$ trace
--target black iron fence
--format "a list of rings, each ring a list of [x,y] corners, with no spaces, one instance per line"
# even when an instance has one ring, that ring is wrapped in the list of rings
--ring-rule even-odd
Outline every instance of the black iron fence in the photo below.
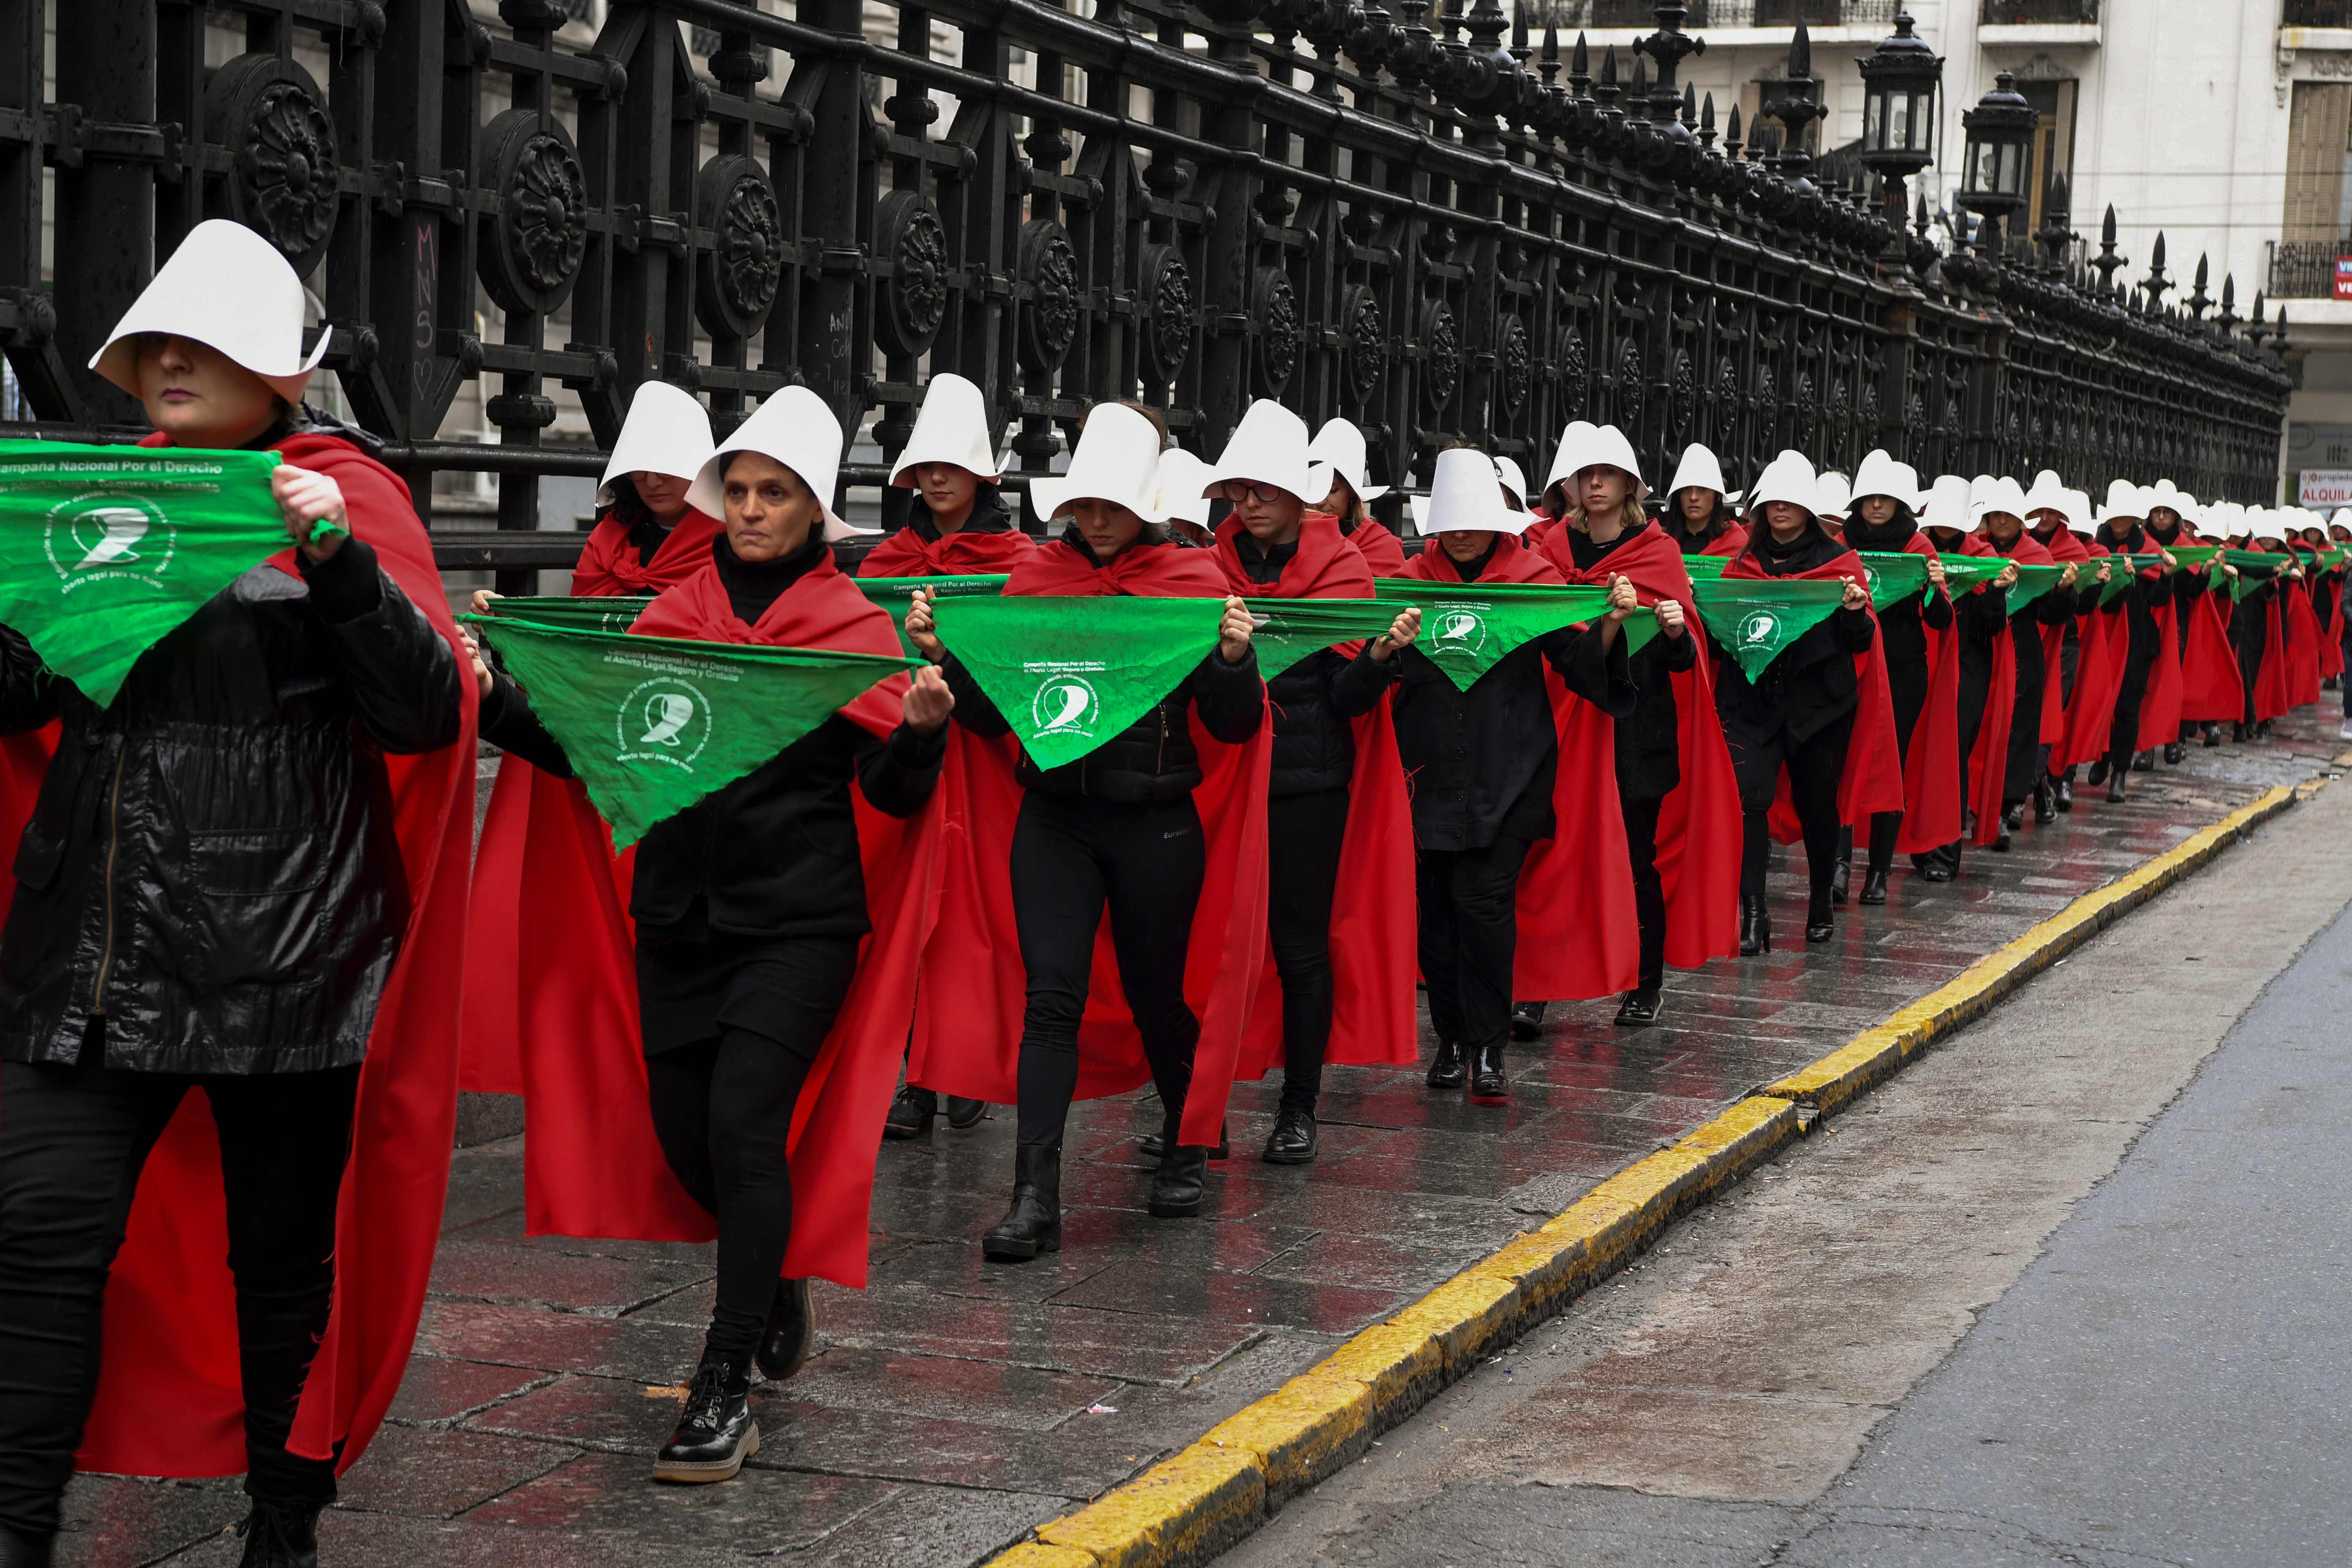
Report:
[[[1885,444],[1930,472],[2057,468],[2080,484],[2167,473],[2194,490],[2269,499],[2287,384],[2278,361],[2197,300],[2166,310],[2159,278],[2143,292],[2064,267],[2063,217],[2042,261],[1937,254],[1855,191],[1821,187],[1777,128],[1818,118],[1801,32],[1763,147],[1677,86],[1687,6],[1647,6],[1656,28],[1628,58],[1516,33],[1499,8],[1320,0],[1075,0],[800,1],[789,20],[730,0],[616,0],[591,45],[565,44],[562,0],[504,0],[479,15],[458,0],[73,0],[55,5],[55,94],[43,96],[44,0],[0,0],[0,331],[34,428],[87,435],[132,424],[136,406],[79,367],[179,235],[206,215],[234,216],[278,243],[323,300],[329,368],[429,512],[436,470],[495,473],[499,533],[440,530],[446,566],[563,566],[577,537],[533,533],[541,477],[595,473],[597,452],[546,446],[560,387],[577,396],[597,446],[609,445],[635,385],[658,376],[703,393],[722,426],[782,384],[811,384],[888,455],[905,442],[926,375],[950,368],[976,379],[1011,426],[1016,484],[1052,465],[1094,398],[1142,395],[1195,450],[1213,452],[1254,395],[1363,425],[1381,481],[1410,482],[1453,439],[1483,441],[1540,476],[1564,423],[1579,416],[1625,426],[1654,473],[1688,440],[1706,440],[1743,473],[1785,445],[1844,467]],[[490,445],[442,439],[454,401],[479,382]],[[205,41],[227,20],[243,51],[208,68]],[[716,47],[696,58],[683,20]]]
[[[2334,299],[2338,259],[2352,260],[2352,239],[2317,241],[2282,241],[2273,244],[2267,287],[2272,299]]]

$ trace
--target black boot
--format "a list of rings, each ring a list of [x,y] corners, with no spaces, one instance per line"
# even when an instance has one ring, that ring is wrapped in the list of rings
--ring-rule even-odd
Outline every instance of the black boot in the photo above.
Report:
[[[706,1351],[689,1385],[684,1410],[672,1436],[658,1452],[652,1469],[655,1480],[686,1483],[709,1483],[733,1479],[746,1458],[759,1451],[759,1432],[748,1408],[749,1366],[733,1365]]]
[[[1476,1047],[1468,1078],[1467,1095],[1470,1104],[1487,1106],[1499,1106],[1507,1103],[1509,1083],[1504,1066],[1505,1053],[1501,1045],[1489,1045]]]
[[[944,1100],[945,1113],[950,1128],[961,1131],[973,1127],[985,1117],[989,1104],[984,1100],[948,1095]]]
[[[52,1561],[52,1536],[36,1537],[15,1531],[5,1525],[0,1525],[0,1568],[49,1568]]]
[[[2053,793],[2053,805],[2059,813],[2071,813],[2074,804],[2074,796],[2071,778],[2063,776],[2056,781]]]
[[[1614,1019],[1615,1026],[1630,1027],[1645,1026],[1655,1022],[1664,1008],[1662,992],[1655,988],[1632,990],[1624,994]]]
[[[1152,1216],[1163,1218],[1189,1217],[1199,1213],[1204,1196],[1207,1153],[1205,1147],[1174,1144],[1162,1157],[1150,1186],[1148,1208]],[[1172,1142],[1178,1134],[1178,1118],[1171,1117],[1163,1131],[1163,1139]]]
[[[1437,1043],[1435,1056],[1424,1079],[1431,1089],[1446,1089],[1461,1087],[1465,1080],[1466,1065],[1460,1043],[1442,1038]]]
[[[2103,755],[2092,764],[2086,776],[2086,782],[2094,787],[2105,783],[2110,771],[2108,760]]]
[[[2106,798],[2108,804],[2121,804],[2126,800],[2126,782],[2128,771],[2119,765],[2113,771],[2109,779]]]
[[[1826,890],[1813,892],[1810,897],[1805,930],[1805,940],[1810,945],[1829,942],[1834,933],[1830,900]]]
[[[2037,825],[2046,826],[2055,821],[2057,811],[2052,784],[2046,774],[2036,782],[2032,797],[2034,818]]]
[[[1546,1005],[1543,1002],[1518,1002],[1514,1004],[1510,1022],[1511,1037],[1524,1041],[1533,1041],[1540,1038]]]
[[[1958,872],[1960,855],[1960,843],[1957,842],[1940,847],[1917,858],[1916,863],[1922,879],[1931,883],[1948,883],[1954,879]]]
[[[1139,1141],[1139,1152],[1147,1158],[1157,1160],[1164,1156],[1167,1148],[1162,1132],[1152,1132]],[[1229,1124],[1221,1121],[1219,1142],[1209,1154],[1208,1158],[1222,1161],[1230,1157]]]
[[[320,1509],[292,1504],[276,1504],[254,1498],[248,1515],[236,1528],[245,1543],[239,1568],[319,1568],[317,1529]],[[37,1561],[47,1562],[46,1552]],[[14,1561],[0,1556],[0,1562]]]
[[[937,1114],[937,1098],[933,1091],[903,1083],[894,1098],[884,1124],[885,1138],[904,1141],[928,1136]]]
[[[814,1350],[815,1331],[808,1283],[805,1279],[781,1279],[768,1315],[765,1330],[754,1356],[755,1363],[767,1381],[781,1382],[792,1376],[804,1364]]]
[[[1012,1204],[1004,1219],[982,1237],[983,1256],[998,1260],[1025,1260],[1060,1249],[1062,1226],[1058,1202],[1061,1148],[1058,1143],[1016,1145],[1015,1177]]]
[[[1303,1164],[1312,1163],[1317,1156],[1319,1142],[1317,1122],[1310,1112],[1299,1107],[1285,1104],[1278,1108],[1276,1121],[1262,1155],[1264,1163],[1277,1164]]]
[[[1740,952],[1742,956],[1751,956],[1770,952],[1769,919],[1763,899],[1742,894],[1740,903]]]
[[[2207,748],[2218,747],[2221,743],[2218,721],[2204,721],[2201,726],[2202,745]]]
[[[2013,802],[2005,802],[2002,814],[2002,826],[2005,834],[2022,828],[2026,801],[2020,800]]]
[[[2233,743],[2244,743],[2249,737],[2249,727],[2242,721],[2232,723],[2231,740]]]
[[[2133,758],[2132,770],[2137,772],[2148,772],[2154,769],[2156,752],[2154,749],[2137,753]]]
[[[1884,906],[1887,898],[1888,872],[1874,868],[1867,870],[1858,901],[1862,906]]]
[[[1848,900],[1850,888],[1851,860],[1843,857],[1835,862],[1828,896],[1832,903],[1838,906],[1844,906]]]
[[[2178,766],[2185,760],[2186,749],[2184,744],[2177,741],[2166,744],[2163,748],[2164,762],[2168,765]]]

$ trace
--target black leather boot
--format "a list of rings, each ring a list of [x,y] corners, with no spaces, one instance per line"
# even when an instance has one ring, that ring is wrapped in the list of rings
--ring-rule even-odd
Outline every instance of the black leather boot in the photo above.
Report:
[[[2022,827],[2026,804],[2024,800],[2004,803],[2002,820],[2003,831],[2013,832]]]
[[[1139,1141],[1139,1152],[1147,1158],[1158,1160],[1166,1153],[1164,1132],[1153,1132]],[[1230,1157],[1229,1124],[1221,1121],[1220,1141],[1213,1150],[1209,1152],[1209,1158],[1221,1161]]]
[[[1742,956],[1751,956],[1770,952],[1769,921],[1765,902],[1762,899],[1742,894],[1740,903],[1740,952]]]
[[[2108,760],[2103,755],[2092,764],[2086,776],[2086,782],[2094,787],[2105,783],[2110,771]]]
[[[2045,826],[2055,821],[2057,811],[2052,784],[2046,774],[2036,782],[2032,796],[2035,824]]]
[[[1654,988],[1632,990],[1624,994],[1613,1021],[1616,1026],[1629,1027],[1645,1026],[1655,1022],[1663,1010],[1663,992]]]
[[[2128,769],[2119,766],[2113,770],[2108,781],[2108,790],[2105,797],[2108,804],[2122,804],[2127,799],[2126,783]]]
[[[1830,900],[1826,890],[1810,895],[1804,938],[1809,944],[1819,944],[1830,941],[1834,933]]]
[[[1473,1105],[1499,1106],[1507,1103],[1509,1085],[1504,1064],[1505,1057],[1504,1047],[1498,1044],[1476,1047],[1468,1075],[1467,1098]]]
[[[1461,1087],[1465,1080],[1467,1068],[1460,1043],[1441,1038],[1437,1044],[1435,1055],[1424,1080],[1431,1089],[1446,1089]]]
[[[2053,805],[2059,813],[2071,813],[2074,805],[2073,782],[2070,776],[2061,776],[2055,783],[2053,792]]]
[[[52,1561],[52,1536],[36,1537],[15,1531],[0,1524],[0,1568],[49,1568]]]
[[[1058,1201],[1061,1150],[1057,1144],[1017,1144],[1015,1154],[1015,1178],[1012,1203],[1005,1218],[982,1237],[983,1256],[999,1260],[1027,1260],[1042,1253],[1060,1250],[1062,1225]]]
[[[1850,890],[1851,860],[1843,857],[1835,862],[1829,891],[1830,901],[1834,905],[1843,906],[1847,903]]]
[[[989,1103],[983,1100],[947,1095],[944,1099],[944,1112],[950,1128],[961,1131],[971,1128],[985,1118]]]
[[[927,1136],[937,1115],[937,1098],[933,1091],[902,1083],[894,1098],[884,1124],[885,1138],[902,1141]]]
[[[2244,743],[2249,737],[2249,727],[2242,721],[2233,722],[2231,740],[2234,743]]]
[[[319,1568],[317,1529],[320,1509],[292,1504],[276,1504],[254,1498],[248,1515],[236,1528],[245,1543],[239,1568]],[[39,1561],[47,1563],[46,1553]]]
[[[1317,1123],[1311,1113],[1297,1106],[1282,1105],[1278,1109],[1275,1124],[1261,1156],[1265,1163],[1277,1164],[1304,1164],[1314,1162],[1318,1151],[1319,1140]]]
[[[670,1438],[658,1452],[652,1469],[655,1480],[685,1483],[709,1483],[730,1479],[738,1473],[744,1460],[759,1449],[759,1432],[748,1408],[749,1366],[734,1366],[706,1351],[688,1387],[684,1411]]]
[[[2217,748],[2221,743],[2218,721],[2202,721],[2201,729],[2202,745],[2207,748]]]
[[[2133,758],[2132,766],[2133,771],[2139,772],[2152,771],[2155,765],[2156,751],[2153,749],[2137,753]]]
[[[816,1335],[808,1283],[805,1279],[781,1279],[768,1315],[765,1330],[754,1356],[755,1363],[766,1380],[778,1383],[793,1376],[812,1355]]]
[[[1866,870],[1863,887],[1858,897],[1858,902],[1864,906],[1883,906],[1886,903],[1888,875],[1886,871],[1875,868]]]
[[[1149,1212],[1157,1218],[1188,1217],[1198,1214],[1204,1197],[1207,1150],[1203,1147],[1177,1144],[1163,1155],[1151,1184],[1148,1205]],[[1172,1122],[1163,1136],[1171,1138],[1177,1135]]]
[[[2166,744],[2163,748],[2164,762],[2168,765],[2178,766],[2185,760],[2186,747],[2182,742],[2177,741]]]
[[[1516,1002],[1513,1006],[1510,1023],[1510,1037],[1524,1041],[1533,1041],[1540,1038],[1546,1005],[1543,1002]]]

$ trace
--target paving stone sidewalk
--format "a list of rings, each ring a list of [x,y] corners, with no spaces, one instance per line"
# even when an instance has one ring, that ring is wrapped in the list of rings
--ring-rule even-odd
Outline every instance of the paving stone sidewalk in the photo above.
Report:
[[[351,1475],[322,1533],[328,1564],[696,1568],[761,1555],[796,1563],[924,1568],[980,1562],[1036,1524],[1133,1475],[1378,1321],[1760,1083],[1809,1062],[2055,910],[2273,785],[2310,778],[2339,752],[2334,693],[2260,744],[2190,750],[2185,765],[2135,775],[2132,804],[2111,809],[2096,790],[2050,828],[2028,826],[2011,855],[1970,850],[1959,881],[1936,888],[1898,870],[1886,908],[1843,910],[1835,942],[1808,952],[1802,942],[1801,851],[1783,850],[1775,868],[1777,952],[1670,977],[1664,1020],[1640,1032],[1613,1029],[1611,1001],[1554,1006],[1542,1043],[1516,1047],[1512,1104],[1488,1110],[1424,1089],[1418,1069],[1333,1069],[1323,1098],[1323,1158],[1303,1169],[1259,1163],[1278,1084],[1236,1089],[1230,1161],[1213,1165],[1207,1217],[1155,1222],[1143,1210],[1150,1169],[1135,1147],[1158,1110],[1139,1096],[1081,1105],[1071,1120],[1065,1251],[1023,1267],[983,1262],[976,1239],[1003,1211],[1013,1120],[1002,1109],[976,1129],[882,1148],[874,1210],[872,1288],[861,1294],[817,1286],[823,1352],[791,1384],[754,1391],[764,1447],[740,1479],[719,1487],[666,1489],[646,1479],[649,1457],[672,1425],[711,1299],[708,1247],[523,1237],[520,1139],[458,1151],[433,1286],[414,1361],[391,1422]],[[236,1485],[80,1478],[69,1496],[64,1564],[236,1563]]]

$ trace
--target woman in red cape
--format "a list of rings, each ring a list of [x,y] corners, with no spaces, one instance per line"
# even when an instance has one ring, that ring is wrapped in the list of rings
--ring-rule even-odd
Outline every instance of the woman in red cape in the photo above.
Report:
[[[1327,421],[1308,446],[1307,458],[1316,475],[1328,474],[1326,493],[1310,506],[1334,518],[1339,532],[1356,547],[1376,579],[1402,576],[1406,561],[1398,537],[1367,511],[1370,502],[1389,493],[1388,487],[1369,484],[1367,444],[1360,428],[1348,420],[1336,417]]]
[[[1007,865],[1016,950],[1008,949],[1004,929],[982,926],[958,887],[947,888],[924,986],[931,1006],[982,1028],[992,1047],[916,1062],[917,1076],[946,1091],[1019,1106],[1014,1179],[1009,1212],[982,1240],[987,1257],[1022,1261],[1061,1247],[1060,1174],[1064,1129],[1072,1099],[1124,1092],[1150,1076],[1160,1093],[1162,1152],[1148,1205],[1160,1218],[1196,1215],[1203,1200],[1208,1148],[1217,1142],[1264,954],[1266,891],[1265,689],[1249,640],[1250,619],[1212,552],[1175,547],[1155,525],[1164,515],[1157,471],[1165,432],[1156,414],[1133,405],[1098,404],[1089,412],[1066,475],[1033,481],[1030,496],[1043,516],[1069,515],[1070,528],[1016,564],[1004,591],[1010,596],[1135,595],[1223,599],[1218,647],[1136,721],[1074,763],[1043,771],[1022,751],[1015,773],[1021,791]],[[1012,727],[969,671],[937,641],[929,597],[919,594],[906,621],[909,640],[942,667],[958,700],[958,721],[990,738]],[[1106,924],[1116,966],[1100,962]]]
[[[1406,607],[1382,637],[1313,652],[1266,681],[1272,751],[1267,812],[1267,965],[1244,1046],[1243,1077],[1258,1078],[1279,1061],[1283,1089],[1262,1158],[1278,1165],[1312,1163],[1320,1144],[1315,1116],[1324,1065],[1409,1064],[1416,1059],[1411,818],[1387,699],[1398,668],[1394,653],[1418,632],[1419,611]],[[1311,489],[1305,426],[1276,404],[1255,405],[1233,436],[1210,479],[1211,494],[1234,507],[1217,531],[1216,556],[1230,592],[1247,597],[1370,599],[1372,571],[1328,513],[1306,511],[1301,491]]]
[[[2063,488],[2053,472],[2043,471],[2028,499],[2031,536],[2049,552],[2053,560],[2078,567],[2070,613],[2063,621],[2043,625],[2044,668],[2053,673],[2045,682],[2042,728],[2042,760],[2033,785],[2036,821],[2043,824],[2072,809],[2075,764],[2070,751],[2087,684],[2094,700],[2105,703],[2109,668],[2104,644],[2105,617],[2097,614],[2111,569],[2104,563],[2105,548],[2095,550],[2088,540],[2089,495]]]
[[[1742,826],[1737,788],[1716,710],[1711,678],[1690,627],[1692,592],[1682,555],[1664,528],[1642,513],[1640,479],[1631,445],[1614,426],[1601,426],[1574,458],[1579,466],[1560,488],[1570,507],[1542,546],[1542,553],[1568,584],[1604,585],[1620,574],[1631,581],[1641,604],[1656,608],[1662,633],[1628,661],[1641,697],[1632,716],[1614,721],[1589,703],[1579,705],[1577,722],[1608,729],[1636,900],[1642,954],[1636,986],[1622,996],[1615,1023],[1629,1026],[1647,1026],[1659,1016],[1664,965],[1694,968],[1738,951],[1738,847]]]
[[[937,814],[925,809],[935,784],[951,699],[935,671],[888,676],[754,771],[655,826],[640,840],[630,892],[637,1004],[634,1030],[608,1011],[562,1042],[536,1030],[525,1040],[527,1228],[532,1233],[719,1241],[713,1314],[677,1426],[652,1466],[656,1480],[698,1482],[730,1479],[759,1442],[747,1403],[752,1363],[773,1381],[795,1373],[814,1343],[806,1278],[864,1285],[874,1157],[911,1015],[915,965],[929,912]],[[843,442],[831,409],[809,389],[791,386],[765,401],[708,463],[691,490],[697,505],[726,519],[708,567],[659,595],[630,629],[646,637],[898,655],[891,621],[835,566],[829,542],[850,532],[830,508]],[[512,683],[478,665],[486,690],[486,732],[559,776],[571,765]],[[630,961],[610,951],[562,955],[567,973]]]
[[[2282,616],[2287,655],[2285,680],[2290,709],[2320,701],[2323,664],[2319,620],[2314,607],[2315,593],[2321,580],[2315,564],[2291,538],[2281,539],[2297,574],[2288,579]]]
[[[993,427],[979,386],[962,376],[942,372],[931,377],[917,420],[891,473],[892,486],[913,490],[908,522],[875,545],[859,565],[857,575],[873,579],[1005,574],[1035,549],[1037,542],[1016,527],[1013,509],[1002,496]],[[972,861],[1002,864],[1010,841],[985,842],[988,823],[1001,821],[1009,835],[1010,814],[992,811],[974,793],[1013,798],[1010,777],[1016,749],[1009,737],[985,741],[962,726],[950,726],[938,794],[942,822],[942,881],[975,892],[983,879]],[[893,1100],[884,1135],[900,1141],[925,1136],[940,1113],[939,1094],[910,1073]],[[941,1030],[941,1016],[919,997],[908,1063],[930,1058],[935,1029],[940,1051],[951,1052],[970,1033],[951,1021]],[[987,1101],[950,1094],[945,1114],[951,1129],[971,1128],[984,1117]],[[1000,883],[984,916],[995,930],[1011,930],[1009,893]]]
[[[1667,492],[1666,504],[1659,521],[1667,539],[1685,555],[1736,556],[1745,548],[1748,530],[1736,517],[1717,457],[1706,446],[1694,442],[1685,448]]]
[[[2243,699],[2238,666],[2220,603],[2208,591],[2212,582],[2203,564],[2184,564],[2174,574],[2172,613],[2178,676],[2168,727],[2158,722],[2167,717],[2159,701],[2143,710],[2139,750],[2144,752],[2160,746],[2167,764],[2178,765],[2185,757],[2185,739],[2201,723],[2237,717]],[[2151,489],[2147,511],[2147,534],[2162,551],[2203,544],[2189,521],[2195,511],[2194,500],[2174,488],[2168,479]],[[2165,690],[2161,663],[2150,694],[2160,698]]]
[[[1724,571],[1726,580],[1777,578],[1844,582],[1843,605],[1786,647],[1755,682],[1727,654],[1717,665],[1717,708],[1739,788],[1744,821],[1740,889],[1742,954],[1769,951],[1769,922],[1764,890],[1770,839],[1768,817],[1784,772],[1805,845],[1809,875],[1806,942],[1822,943],[1833,934],[1831,898],[1840,826],[1903,805],[1903,787],[1885,674],[1876,654],[1877,634],[1861,560],[1822,524],[1811,509],[1819,489],[1811,465],[1801,454],[1785,450],[1764,470],[1750,499],[1752,525],[1746,549]]]
[[[2076,676],[2066,696],[2064,733],[2053,752],[2051,767],[2059,771],[2054,801],[2062,811],[2072,809],[2074,783],[2081,765],[2096,762],[2105,754],[2126,653],[2126,627],[2101,604],[2080,617]],[[2093,537],[2083,542],[2103,599],[2116,574],[2130,571],[2127,563],[2114,560],[2110,547]]]
[[[0,679],[13,731],[60,721],[58,754],[14,862],[14,899],[0,958],[0,1364],[10,1369],[0,1402],[0,1559],[43,1563],[71,1468],[196,1478],[247,1472],[246,1561],[284,1562],[315,1550],[315,1517],[373,1435],[404,1375],[438,1233],[455,1110],[455,1046],[471,791],[474,709],[429,545],[404,483],[362,450],[365,437],[308,416],[299,280],[275,248],[244,227],[218,219],[194,228],[92,363],[100,374],[141,398],[159,430],[143,446],[267,447],[285,458],[272,482],[292,547],[217,596],[137,665],[104,718],[11,635]],[[175,844],[192,828],[223,844],[207,876],[236,876],[235,927]],[[123,892],[103,969],[86,919],[100,883]],[[229,855],[228,838],[258,837],[263,858]],[[257,1010],[257,997],[307,994],[306,1005]],[[350,537],[310,542],[320,521],[342,523]],[[110,798],[117,829],[102,847],[95,830]],[[254,985],[205,983],[231,964]]]
[[[1636,699],[1620,623],[1637,606],[1633,584],[1621,574],[1611,580],[1612,610],[1596,625],[1551,631],[1512,650],[1465,690],[1418,649],[1407,650],[1392,705],[1400,755],[1411,784],[1417,863],[1418,953],[1438,1048],[1426,1079],[1432,1089],[1464,1088],[1473,1105],[1503,1105],[1510,1093],[1505,1058],[1515,997],[1540,1002],[1623,993],[1638,979],[1639,941],[1611,737],[1581,721],[1577,709],[1593,705],[1613,719],[1630,713]],[[1529,515],[1506,506],[1488,458],[1472,448],[1440,453],[1423,521],[1434,542],[1407,564],[1407,580],[1447,584],[1565,585],[1548,562],[1519,543]],[[1522,925],[1538,940],[1519,942]]]
[[[614,855],[603,824],[577,781],[550,777],[520,759],[501,759],[482,824],[469,901],[459,1088],[477,1092],[521,1093],[521,1037],[534,1023],[520,992],[523,946],[537,936],[565,951],[573,937],[592,942],[604,911],[625,907],[633,850]],[[575,598],[651,595],[707,567],[719,522],[687,503],[687,489],[714,446],[706,411],[690,394],[663,382],[646,382],[638,388],[599,486],[599,514],[571,579]],[[473,608],[480,614],[496,595],[478,591]]]
[[[2035,796],[2045,774],[2042,748],[2045,730],[2057,716],[2046,696],[2059,682],[2050,657],[2053,633],[2060,636],[2076,610],[2075,566],[2062,564],[2057,583],[2008,618],[2014,689],[2008,718],[2006,758],[2000,762],[2000,831],[1990,847],[2005,853],[2012,833],[2021,826],[2026,802]],[[2056,566],[2050,551],[2025,531],[2028,499],[2014,479],[1993,480],[1974,501],[1978,532],[1990,554],[2006,558],[2018,566]],[[2036,816],[2045,822],[2054,817],[2054,807],[2042,806]]]
[[[1953,606],[1945,588],[1940,555],[1920,529],[1915,511],[1919,500],[1916,471],[1883,451],[1873,451],[1857,468],[1850,515],[1842,531],[1845,544],[1857,552],[1898,552],[1922,556],[1929,576],[1921,593],[1877,610],[1879,655],[1886,672],[1898,752],[1903,759],[1904,810],[1873,815],[1867,830],[1867,858],[1859,903],[1883,906],[1895,854],[1924,855],[1960,837],[1958,726],[1958,649]],[[1939,880],[1940,862],[1920,866],[1922,877]]]

